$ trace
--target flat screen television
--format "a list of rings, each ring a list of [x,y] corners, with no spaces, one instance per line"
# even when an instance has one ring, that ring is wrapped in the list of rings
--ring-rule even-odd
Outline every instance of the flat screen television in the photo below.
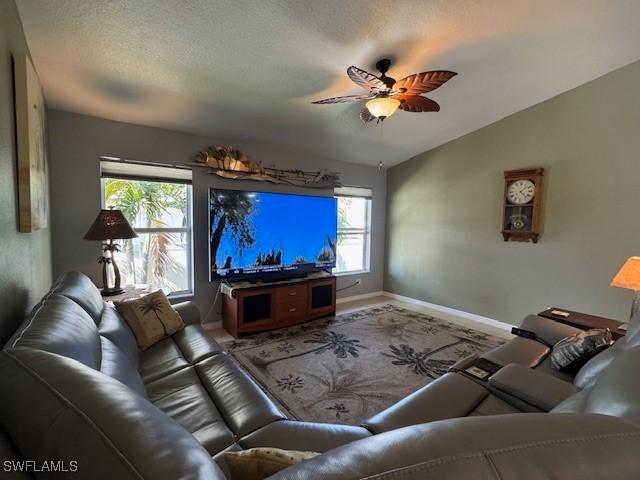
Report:
[[[337,201],[332,197],[243,191],[211,188],[209,192],[209,222],[210,280],[233,280],[257,278],[268,279],[302,276],[312,272],[336,267]]]

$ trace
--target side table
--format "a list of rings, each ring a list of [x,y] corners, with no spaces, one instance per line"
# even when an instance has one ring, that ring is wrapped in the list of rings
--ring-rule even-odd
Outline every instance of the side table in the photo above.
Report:
[[[104,300],[109,303],[119,302],[139,298],[151,292],[149,285],[130,285],[124,287],[124,292],[120,294],[106,297],[103,297]]]
[[[609,328],[612,334],[612,339],[617,340],[626,334],[626,323],[607,318],[591,315],[555,307],[553,307],[538,313],[538,315],[577,328],[584,330],[599,328]],[[563,315],[555,312],[562,312],[569,315]]]

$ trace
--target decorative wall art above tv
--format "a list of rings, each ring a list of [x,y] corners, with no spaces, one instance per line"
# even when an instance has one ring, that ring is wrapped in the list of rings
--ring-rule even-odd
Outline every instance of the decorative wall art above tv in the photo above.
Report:
[[[238,149],[234,147],[212,146],[198,153],[194,162],[187,163],[189,165],[209,168],[209,173],[225,178],[235,180],[242,180],[265,181],[270,183],[313,188],[331,188],[341,186],[339,173],[326,170],[321,170],[314,172],[310,172],[299,170],[285,170],[272,167],[265,167],[259,162],[254,161]]]

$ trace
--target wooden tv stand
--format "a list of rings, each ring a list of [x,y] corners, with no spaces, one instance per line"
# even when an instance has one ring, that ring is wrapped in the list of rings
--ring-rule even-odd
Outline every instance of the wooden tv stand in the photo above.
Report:
[[[229,283],[225,282],[222,286],[223,307],[222,312],[224,329],[236,338],[243,334],[259,332],[294,325],[325,316],[335,314],[336,304],[336,278],[328,274],[312,274],[305,278],[271,283],[260,283],[252,284],[248,282]]]

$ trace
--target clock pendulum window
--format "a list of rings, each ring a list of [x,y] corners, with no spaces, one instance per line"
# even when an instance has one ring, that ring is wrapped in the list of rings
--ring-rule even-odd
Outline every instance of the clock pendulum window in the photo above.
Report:
[[[508,171],[504,172],[504,188],[502,233],[504,241],[517,241],[537,243],[540,235],[540,220],[543,168],[534,168]]]

